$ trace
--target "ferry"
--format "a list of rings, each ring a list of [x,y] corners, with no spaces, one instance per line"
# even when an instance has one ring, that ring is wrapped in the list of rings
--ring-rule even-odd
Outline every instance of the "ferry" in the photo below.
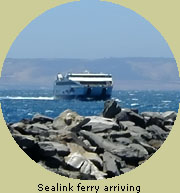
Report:
[[[54,83],[54,87],[53,91],[55,99],[59,99],[63,98],[64,99],[70,99],[91,100],[106,100],[110,98],[112,93],[113,85],[112,75],[111,74],[97,73],[92,73],[87,72],[83,73],[69,73],[65,75],[64,75],[60,73],[57,74],[57,77]]]

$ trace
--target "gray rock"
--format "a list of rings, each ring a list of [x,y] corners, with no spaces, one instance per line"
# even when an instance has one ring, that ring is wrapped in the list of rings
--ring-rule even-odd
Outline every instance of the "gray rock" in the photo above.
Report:
[[[115,100],[107,100],[104,104],[103,117],[110,118],[114,118],[116,115],[117,114],[121,111],[121,108]]]
[[[136,143],[142,146],[147,150],[149,154],[151,154],[155,153],[157,149],[154,147],[153,147],[147,143],[143,142],[142,140],[135,139],[134,138],[133,143]]]
[[[120,157],[125,160],[134,164],[137,164],[138,161],[146,159],[146,158],[148,154],[147,150],[145,148],[138,144],[133,144],[133,143],[126,146],[117,148],[112,150],[111,153],[112,153]]]
[[[134,122],[136,126],[141,126],[139,127],[145,128],[145,122],[144,118],[140,115],[132,111],[128,113],[129,119],[130,121]]]
[[[77,153],[72,153],[67,157],[65,159],[66,164],[70,166],[76,170],[79,170],[83,164],[85,160],[85,159],[81,154]]]
[[[94,151],[92,147],[87,145],[81,140],[77,137],[76,133],[71,132],[66,130],[59,130],[62,131],[58,133],[60,134],[54,138],[53,141],[64,143],[70,143],[70,142],[78,145],[82,147],[86,150],[92,152],[90,151]]]
[[[163,117],[165,121],[171,119],[173,121],[175,121],[177,116],[177,113],[173,111],[168,111],[163,113],[162,112],[162,117]]]
[[[56,152],[57,152],[59,156],[67,156],[70,152],[70,150],[66,145],[54,142],[51,142],[56,150]]]
[[[84,125],[82,127],[83,130],[89,130],[95,133],[106,132],[110,130],[117,130],[117,131],[121,130],[121,129],[117,123],[112,119],[96,116],[89,116],[91,117],[86,117],[90,119],[90,121]]]
[[[38,122],[42,124],[48,122],[53,122],[53,118],[48,117],[40,114],[38,113],[34,115],[32,119],[32,120],[34,123]]]
[[[53,128],[57,130],[62,129],[70,130],[71,131],[78,132],[81,128],[81,126],[85,124],[90,120],[79,115],[75,112],[72,111],[68,109],[69,110],[67,110],[62,113],[56,118],[54,119],[53,124]]]
[[[138,114],[139,112],[139,110],[137,109],[131,108],[130,110],[135,113]]]
[[[43,124],[38,123],[34,123],[34,124],[29,125],[25,128],[25,132],[30,135],[37,135],[45,133],[49,130],[49,128]]]
[[[130,121],[128,114],[128,111],[124,110],[123,110],[115,116],[116,122],[118,123],[122,121]]]
[[[147,132],[147,130],[137,126],[130,126],[127,131],[129,131],[132,137],[133,136],[134,137],[139,136],[147,140],[148,140],[152,139],[152,135],[151,134]]]
[[[87,159],[90,160],[96,167],[100,169],[101,168],[103,167],[103,162],[99,156],[95,153],[86,152],[82,155]]]
[[[108,174],[108,178],[109,177],[119,176],[120,174],[119,170],[116,163],[116,159],[112,154],[108,152],[104,152],[103,156],[104,166],[104,172]]]
[[[128,130],[126,130],[132,133],[140,134],[141,136],[142,133],[146,133],[148,132],[144,129],[138,126],[132,126],[128,127]]]
[[[80,172],[86,174],[91,174],[91,165],[89,161],[88,160],[84,160],[84,161],[81,167]]]
[[[105,149],[109,151],[111,151],[114,146],[115,148],[115,145],[107,140],[103,139],[102,137],[98,135],[88,131],[83,130],[79,132],[81,133],[80,134],[84,136],[89,142],[90,140],[90,142],[93,146],[97,146],[98,148]]]
[[[164,119],[162,115],[160,113],[156,112],[144,112],[140,114],[145,117],[146,117],[146,121],[147,119],[146,123],[146,126],[156,125],[162,128],[164,127]],[[148,117],[149,117],[148,120],[147,117]]]
[[[162,129],[156,125],[152,125],[146,128],[146,130],[152,134],[152,138],[154,139],[161,140],[165,140],[167,138],[168,134],[168,132],[166,132]]]
[[[163,129],[166,129],[165,126],[169,125],[173,126],[174,125],[174,121],[172,119],[168,119],[164,121],[164,125]]]
[[[64,176],[70,178],[84,180],[96,180],[96,178],[94,176],[85,174],[80,172],[81,171],[73,171],[67,170],[63,168],[58,168],[57,174],[58,174],[62,176]]]
[[[172,129],[172,125],[165,125],[163,129],[167,132],[170,132]]]
[[[128,127],[133,126],[135,126],[135,123],[131,121],[121,121],[120,123],[123,125],[124,129],[128,129]]]
[[[116,119],[117,123],[121,122],[122,121],[129,121],[134,122],[135,125],[145,128],[145,122],[144,117],[140,115],[129,109],[122,109],[122,111],[116,115]]]
[[[119,170],[123,173],[123,174],[128,172],[132,170],[131,168],[123,168]]]
[[[10,126],[12,130],[16,130],[22,134],[26,134],[26,132],[24,130],[26,126],[26,124],[22,122],[19,122],[15,123]]]
[[[79,145],[75,143],[69,143],[67,144],[70,149],[71,154],[79,152],[77,153],[81,154],[85,159],[91,160],[90,161],[99,168],[103,167],[102,166],[102,161],[101,159],[96,153],[92,152],[86,151],[86,149]],[[91,149],[91,146],[90,147]]]
[[[43,156],[53,156],[57,153],[60,156],[67,156],[70,152],[69,148],[66,145],[55,142],[45,141],[44,142],[40,142],[38,143],[40,150],[40,154]]]
[[[178,114],[172,111],[163,113],[145,112],[138,115],[138,110],[126,109],[120,110],[118,105],[115,101],[110,101],[105,104],[104,112],[105,116],[109,116],[114,118],[108,118],[97,116],[83,117],[70,110],[67,110],[62,113],[54,120],[51,118],[38,114],[35,115],[32,120],[22,120],[21,122],[8,124],[8,127],[15,140],[28,156],[35,161],[42,164],[47,169],[61,175],[78,179],[102,179],[119,175],[128,171],[136,167],[148,159],[162,144],[171,130],[177,115]]]
[[[47,157],[54,156],[56,154],[56,150],[53,144],[51,143],[53,142],[47,142],[49,141],[45,142],[39,142],[38,144],[39,148],[39,152],[41,156]]]
[[[113,141],[124,145],[128,145],[132,143],[132,142],[129,138],[121,137],[119,138],[117,138]]]
[[[154,139],[153,139],[149,141],[148,144],[155,148],[155,149],[159,149],[163,143],[163,141]]]
[[[137,144],[131,144],[127,146],[122,145],[118,146],[113,143],[109,142],[109,141],[102,138],[103,137],[97,136],[97,135],[87,131],[80,131],[80,135],[81,134],[86,138],[93,144],[103,149],[124,159],[124,160],[131,159],[137,161],[135,160],[140,160],[145,159],[148,154],[148,153],[145,148]]]
[[[156,112],[143,112],[140,114],[144,117],[162,117],[161,114],[162,113]]]
[[[83,140],[83,141],[87,146],[91,146],[90,142],[87,140]]]
[[[106,174],[98,170],[98,169],[91,161],[87,159],[82,155],[80,153],[74,152],[76,153],[71,153],[67,158],[66,156],[65,160],[67,164],[68,165],[75,169],[80,171],[80,172],[85,174],[88,175],[95,176],[96,179],[104,179]]]

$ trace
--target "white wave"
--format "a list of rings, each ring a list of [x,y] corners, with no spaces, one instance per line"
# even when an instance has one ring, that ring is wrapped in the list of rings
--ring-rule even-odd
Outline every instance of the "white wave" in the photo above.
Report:
[[[139,106],[139,104],[137,103],[132,103],[131,106]]]
[[[122,102],[120,99],[116,98],[111,98],[117,102]]]
[[[136,98],[131,99],[134,101],[138,101],[138,99]]]
[[[4,97],[0,97],[0,100],[4,99],[3,100],[9,99],[12,100],[54,100],[54,97],[41,97],[43,96],[37,97],[26,97],[18,96],[14,97],[10,96],[6,96]]]
[[[165,103],[169,103],[173,101],[165,100],[161,102]]]
[[[49,110],[44,111],[47,113],[50,113],[55,111]]]
[[[119,99],[115,99],[116,102],[123,102]]]

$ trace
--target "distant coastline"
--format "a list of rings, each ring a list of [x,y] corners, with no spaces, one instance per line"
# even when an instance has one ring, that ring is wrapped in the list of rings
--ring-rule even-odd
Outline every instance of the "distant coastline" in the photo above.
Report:
[[[12,89],[16,88],[25,89],[37,89],[41,88],[50,89],[53,87],[53,83],[58,72],[64,73],[71,72],[82,72],[88,70],[91,72],[99,72],[110,73],[113,75],[114,85],[114,90],[180,90],[180,80],[177,66],[176,62],[174,58],[138,57],[129,57],[124,58],[110,58],[88,59],[54,58],[32,58],[28,59],[24,58],[6,58],[3,67],[0,80],[0,89]]]

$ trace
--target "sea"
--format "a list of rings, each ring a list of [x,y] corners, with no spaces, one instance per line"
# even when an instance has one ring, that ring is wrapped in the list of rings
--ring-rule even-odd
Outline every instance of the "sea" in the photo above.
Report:
[[[17,122],[23,119],[29,119],[33,117],[37,113],[54,118],[56,117],[66,109],[70,109],[74,111],[83,116],[101,115],[104,107],[104,101],[81,101],[73,99],[74,100],[60,100],[54,99],[52,90],[4,90],[0,92],[0,101],[4,119],[8,123],[12,123]],[[180,91],[146,91],[130,90],[128,91],[121,90],[117,91],[113,91],[112,98],[116,100],[122,108],[128,108],[137,109],[141,112],[151,111],[153,112],[157,112],[174,111],[178,112],[180,100]]]

